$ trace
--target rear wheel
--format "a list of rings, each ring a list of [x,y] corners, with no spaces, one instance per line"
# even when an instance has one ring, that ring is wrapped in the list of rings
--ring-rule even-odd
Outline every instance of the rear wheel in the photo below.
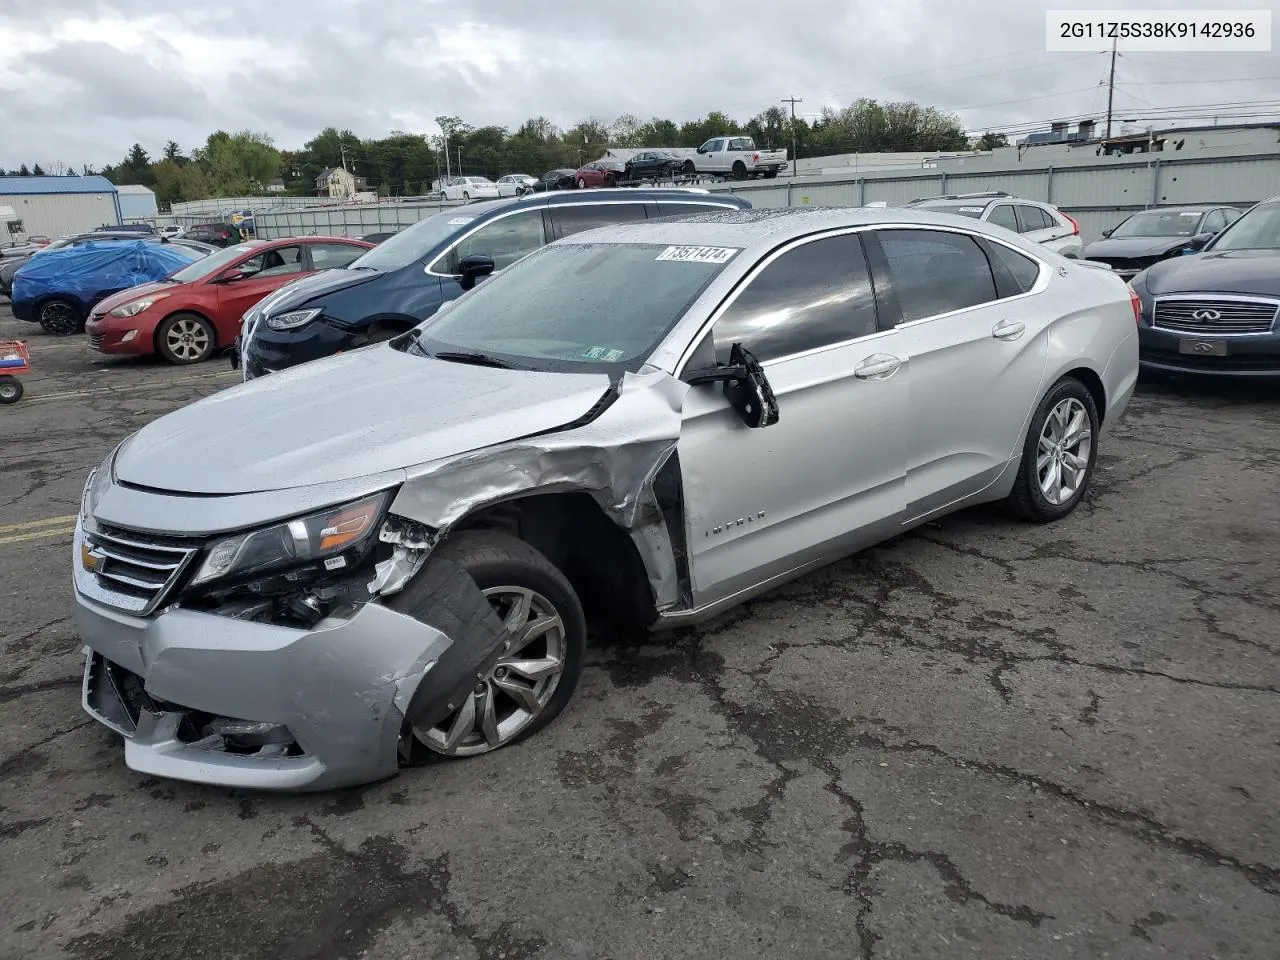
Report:
[[[681,170],[684,176],[694,176],[696,173],[696,167],[693,161],[690,160],[685,162]]]
[[[457,533],[438,548],[438,555],[460,565],[478,586],[494,613],[502,620],[509,638],[494,665],[477,678],[454,711],[428,728],[413,727],[416,740],[434,754],[451,757],[476,756],[522,740],[551,722],[564,708],[574,693],[582,669],[586,638],[585,617],[579,599],[564,574],[536,549],[515,537],[499,531],[479,530]],[[428,620],[435,600],[432,593],[414,589],[421,577],[389,600],[389,606],[408,615]]]
[[[1071,513],[1080,502],[1091,481],[1096,463],[1099,420],[1094,398],[1084,384],[1073,378],[1065,378],[1057,383],[1044,397],[1032,418],[1025,441],[1021,464],[1008,504],[1017,515],[1032,522],[1045,523],[1060,519]]]
[[[213,354],[216,343],[216,336],[212,325],[202,317],[193,313],[177,313],[167,318],[160,324],[156,334],[156,347],[160,355],[171,364],[180,365],[194,364],[208,359]]]
[[[580,178],[577,181],[577,189],[585,189],[586,185],[584,179]]]
[[[741,180],[746,179],[747,171],[744,163],[740,160],[733,162],[732,169],[732,175],[735,180]]]
[[[10,404],[18,402],[23,397],[24,389],[22,383],[18,378],[11,375],[0,375],[0,404]]]
[[[54,299],[46,302],[41,306],[37,318],[40,325],[47,333],[57,336],[67,336],[83,331],[84,319],[76,306],[68,301],[60,299]]]
[[[464,201],[470,201],[470,196],[469,191],[463,191],[463,197]]]

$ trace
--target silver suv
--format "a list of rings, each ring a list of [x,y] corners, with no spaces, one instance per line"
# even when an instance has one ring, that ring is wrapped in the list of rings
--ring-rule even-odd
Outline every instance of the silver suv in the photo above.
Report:
[[[977,221],[926,211],[813,209],[730,211],[607,227],[566,237],[510,265],[399,338],[235,386],[163,417],[126,439],[87,480],[73,546],[76,622],[86,647],[84,709],[124,736],[127,765],[153,775],[250,788],[309,789],[378,780],[418,757],[477,755],[521,740],[551,721],[571,698],[583,665],[588,614],[615,631],[670,627],[702,620],[812,569],[969,504],[1005,500],[1017,515],[1042,523],[1067,517],[1087,492],[1102,437],[1123,414],[1137,379],[1137,329],[1131,294],[1122,280]]]
[[[1002,191],[954,195],[913,200],[907,206],[913,208],[955,214],[985,221],[1006,228],[1067,258],[1080,259],[1084,246],[1078,222],[1050,204],[1016,197]]]

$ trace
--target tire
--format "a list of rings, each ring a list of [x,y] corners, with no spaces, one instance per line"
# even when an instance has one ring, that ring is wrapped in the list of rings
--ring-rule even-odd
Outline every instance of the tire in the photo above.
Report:
[[[684,176],[692,176],[696,175],[696,167],[693,161],[690,160],[685,162],[681,169]]]
[[[732,166],[732,177],[736,180],[743,180],[747,178],[747,173],[745,165],[741,160],[734,162]]]
[[[1048,523],[1062,519],[1074,511],[1091,483],[1096,464],[1099,419],[1092,393],[1078,380],[1067,376],[1053,386],[1038,405],[1028,429],[1018,473],[1007,503],[1014,514],[1029,522]],[[1054,476],[1065,478],[1074,461],[1076,466],[1072,473],[1082,469],[1069,493],[1067,485],[1051,482]],[[1087,434],[1072,442],[1073,428],[1081,415],[1087,425]],[[1064,425],[1067,429],[1065,445],[1054,442]],[[1046,488],[1057,492],[1046,496]]]
[[[0,404],[11,404],[16,403],[22,398],[24,391],[22,383],[17,377],[10,375],[0,375]]]
[[[463,196],[463,200],[469,202],[471,198],[468,191],[464,191]]]
[[[775,179],[778,175],[778,171],[775,169],[766,171],[763,175],[765,179]]]
[[[217,346],[216,332],[208,320],[194,313],[180,312],[167,317],[156,329],[155,342],[157,353],[171,365],[189,365],[202,362],[213,356]]]
[[[78,307],[66,299],[54,298],[42,304],[37,314],[37,319],[41,327],[48,333],[55,336],[66,336],[83,332],[85,320]]]
[[[482,591],[496,591],[488,601],[500,618],[512,611],[503,588],[526,591],[528,619],[520,621],[531,625],[549,615],[559,618],[550,629],[536,635],[528,647],[505,654],[465,696],[464,702],[428,730],[412,729],[416,745],[439,757],[460,757],[480,755],[524,740],[557,718],[572,697],[581,674],[586,644],[586,623],[581,603],[565,575],[534,547],[507,533],[490,530],[469,530],[452,535],[434,551],[428,565],[406,588],[389,599],[388,607],[428,623],[442,615],[437,585],[427,574],[434,559],[446,559],[462,568]],[[558,659],[561,671],[531,684],[517,671],[503,665],[509,663],[543,664]],[[497,743],[481,732],[481,713],[486,696],[494,703],[496,722],[491,729]],[[524,704],[540,703],[536,713],[524,708],[506,691],[522,687]],[[450,746],[449,736],[456,726],[464,734]],[[464,659],[456,679],[467,685]],[[436,669],[449,669],[442,660]]]
[[[586,185],[584,179],[580,178],[577,181],[577,189],[585,189]]]

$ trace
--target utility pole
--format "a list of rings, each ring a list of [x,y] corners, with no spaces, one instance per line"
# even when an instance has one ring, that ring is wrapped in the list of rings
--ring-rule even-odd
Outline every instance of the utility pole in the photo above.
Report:
[[[1113,101],[1115,82],[1115,71],[1117,51],[1117,40],[1113,40],[1113,45],[1110,60],[1110,71],[1108,85],[1107,112],[1104,148],[1110,142],[1112,131]]]
[[[793,97],[783,98],[780,102],[790,103],[791,113],[792,164],[792,176],[795,176],[797,172],[798,160],[796,144],[795,111],[795,104],[803,102],[803,99]]]

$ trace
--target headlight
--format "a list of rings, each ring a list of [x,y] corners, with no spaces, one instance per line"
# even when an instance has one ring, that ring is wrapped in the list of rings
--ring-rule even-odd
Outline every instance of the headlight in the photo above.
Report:
[[[80,506],[80,519],[83,525],[92,518],[95,509],[103,494],[110,485],[112,477],[114,460],[117,454],[126,441],[121,441],[107,456],[98,467],[91,471],[86,480],[82,494]]]
[[[274,317],[266,318],[266,325],[272,329],[280,331],[294,329],[306,325],[320,315],[322,309],[315,309],[287,312]]]
[[[150,307],[157,302],[170,296],[168,293],[157,293],[138,300],[132,301],[110,311],[111,316],[119,318],[129,318],[137,315]]]
[[[208,549],[190,585],[195,586],[213,580],[315,561],[324,560],[325,569],[338,570],[346,567],[347,559],[338,555],[364,542],[375,532],[388,498],[388,491],[367,498],[262,529],[226,538],[215,543]]]

